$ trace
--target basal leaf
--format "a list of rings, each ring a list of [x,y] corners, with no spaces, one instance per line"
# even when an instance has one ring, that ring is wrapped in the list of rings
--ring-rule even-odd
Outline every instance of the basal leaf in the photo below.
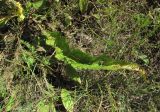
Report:
[[[74,101],[70,93],[71,92],[65,89],[62,89],[61,92],[61,96],[62,102],[65,108],[68,112],[73,112],[74,106]]]
[[[77,49],[71,48],[70,48],[65,39],[66,38],[62,36],[58,33],[53,32],[50,36],[52,36],[54,37],[55,41],[54,46],[51,47],[54,47],[56,52],[55,57],[56,58],[60,61],[62,61],[66,64],[72,66],[74,69],[79,70],[88,70],[86,69],[93,70],[119,70],[124,69],[128,70],[137,71],[141,73],[141,74],[145,74],[145,71],[138,66],[140,65],[133,63],[127,62],[119,60],[115,60],[109,57],[104,55],[98,56],[92,56]],[[49,39],[53,39],[54,38],[49,38]]]
[[[86,69],[91,70],[115,70],[113,71],[118,70],[124,69],[128,70],[137,71],[143,74],[145,74],[145,71],[138,66],[140,65],[133,63],[129,63],[121,61],[117,61],[117,62],[112,60],[110,64],[109,63],[106,65],[99,64],[100,62],[98,63],[97,61],[92,63],[93,64],[85,64],[79,63],[72,59],[64,55],[61,49],[57,48],[56,49],[56,54],[55,56],[58,60],[63,61],[67,64],[69,64],[74,68],[77,70],[88,70]],[[103,61],[106,63],[108,62]],[[102,61],[104,60],[99,60]]]

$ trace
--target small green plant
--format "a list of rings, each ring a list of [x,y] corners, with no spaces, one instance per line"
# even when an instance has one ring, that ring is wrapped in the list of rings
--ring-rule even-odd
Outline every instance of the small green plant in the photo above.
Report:
[[[84,13],[86,11],[87,11],[88,6],[88,2],[90,1],[86,0],[79,0],[79,7],[81,12]]]

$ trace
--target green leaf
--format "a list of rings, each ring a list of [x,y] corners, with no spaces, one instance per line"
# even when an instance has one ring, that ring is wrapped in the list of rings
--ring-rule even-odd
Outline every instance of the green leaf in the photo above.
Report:
[[[47,103],[47,105],[43,99],[42,101],[40,101],[37,105],[37,112],[51,112],[49,111],[53,112],[57,112],[56,111],[54,104],[51,103]]]
[[[81,12],[84,13],[86,10],[87,12],[88,4],[88,0],[79,0],[79,7]]]
[[[32,3],[32,6],[36,9],[38,9],[43,5],[44,1],[45,0],[39,0],[37,1]]]
[[[102,57],[98,57],[96,61],[91,64],[85,64],[79,63],[71,58],[64,55],[62,50],[61,49],[56,47],[56,54],[55,56],[58,60],[63,61],[67,64],[69,64],[74,68],[77,70],[88,70],[86,69],[91,70],[115,70],[113,71],[118,70],[125,69],[129,70],[138,71],[143,74],[146,72],[142,69],[140,69],[140,68],[137,64],[133,63],[129,63],[121,61],[119,61],[107,59],[107,56],[105,60],[103,56],[103,59]],[[102,62],[104,62],[104,64],[99,64]],[[106,61],[108,60],[108,62]],[[107,65],[104,65],[105,64]]]
[[[71,96],[69,91],[65,89],[62,89],[61,92],[61,96],[62,102],[65,108],[68,112],[73,112],[74,106],[74,101],[72,97]]]

